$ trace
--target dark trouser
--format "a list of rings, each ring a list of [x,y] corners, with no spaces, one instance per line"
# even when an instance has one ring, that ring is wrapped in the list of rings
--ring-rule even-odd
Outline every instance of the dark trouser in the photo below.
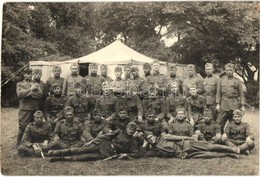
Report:
[[[226,157],[230,157],[237,158],[235,154],[231,153],[226,153],[216,152],[200,151],[201,152],[196,152],[189,154],[188,154],[187,158],[213,158]]]
[[[76,141],[70,142],[59,140],[55,141],[54,141],[49,144],[49,149],[61,149],[74,148],[81,147],[85,144],[81,141]]]
[[[24,156],[34,156],[38,154],[35,154],[35,152],[32,146],[27,146],[23,144],[22,144],[18,147],[18,151],[19,155]],[[42,152],[47,152],[48,150],[48,148],[43,148],[40,144],[40,146],[42,150]]]
[[[233,117],[233,110],[228,111],[224,111],[222,109],[218,115],[217,119],[217,123],[220,125],[221,129],[221,133],[225,132],[224,131],[224,128],[227,121],[227,120],[231,121]]]
[[[195,152],[206,151],[217,152],[215,151],[229,152],[229,147],[224,145],[215,144],[211,144],[205,141],[190,141],[190,148],[186,151],[189,152]]]
[[[225,144],[228,146],[233,147],[237,146],[238,147],[240,148],[241,152],[248,151],[246,150],[251,150],[255,147],[255,143],[254,142],[250,144],[249,145],[246,141],[240,140],[227,139],[224,143]]]
[[[21,140],[26,127],[29,123],[33,121],[33,115],[35,111],[36,110],[19,110],[18,113],[19,127],[17,139],[17,147],[21,144]]]
[[[207,105],[207,108],[211,110],[213,114],[213,120],[216,121],[217,120],[217,116],[216,105],[214,104],[210,105]]]

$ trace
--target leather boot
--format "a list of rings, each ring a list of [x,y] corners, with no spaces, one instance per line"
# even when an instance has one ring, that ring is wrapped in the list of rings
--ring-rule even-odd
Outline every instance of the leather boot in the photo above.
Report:
[[[209,150],[214,151],[219,151],[230,152],[238,154],[240,154],[240,149],[237,147],[236,146],[232,147],[227,146],[223,145],[215,144],[209,144]]]
[[[242,145],[238,146],[238,147],[240,150],[242,154],[249,155],[250,151],[249,153],[250,147],[247,143],[243,143]]]
[[[49,150],[48,152],[48,156],[62,156],[71,155],[71,151],[69,147],[68,149],[54,150]]]

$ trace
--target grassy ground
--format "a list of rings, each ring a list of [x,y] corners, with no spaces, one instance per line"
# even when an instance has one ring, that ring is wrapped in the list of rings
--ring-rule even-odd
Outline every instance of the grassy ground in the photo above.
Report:
[[[245,156],[241,155],[240,159],[225,158],[205,159],[167,159],[153,158],[141,159],[130,161],[110,160],[112,161],[78,162],[60,162],[50,163],[48,158],[44,159],[38,158],[22,158],[18,156],[15,146],[17,132],[18,128],[17,109],[11,108],[1,108],[1,171],[3,175],[13,175],[17,176],[24,175],[100,175],[259,175],[259,116],[258,112],[247,112],[244,120],[250,124],[252,133],[254,133],[256,141],[256,147],[249,156]]]

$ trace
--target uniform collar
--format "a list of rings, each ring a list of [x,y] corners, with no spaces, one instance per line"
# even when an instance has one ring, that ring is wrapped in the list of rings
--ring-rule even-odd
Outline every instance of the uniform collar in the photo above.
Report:
[[[155,73],[154,71],[153,76],[159,76],[160,74],[160,72],[158,71],[156,72]]]

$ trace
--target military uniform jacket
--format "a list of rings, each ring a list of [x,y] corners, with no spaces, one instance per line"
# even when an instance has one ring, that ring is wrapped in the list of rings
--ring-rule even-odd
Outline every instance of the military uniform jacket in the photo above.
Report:
[[[116,102],[116,98],[112,95],[111,94],[107,95],[103,95],[99,98],[96,101],[95,109],[99,109],[101,112],[101,116],[105,118],[107,118],[111,116],[113,118],[115,118],[116,114],[115,109]]]
[[[243,122],[242,122],[239,124],[237,124],[233,122],[229,122],[226,127],[225,132],[226,133],[228,138],[230,139],[237,140],[241,140],[245,141],[247,137],[251,135],[250,130],[250,128],[248,124]]]
[[[158,73],[153,73],[153,74],[147,77],[146,83],[148,83],[151,87],[155,87],[155,85],[158,85],[159,89],[158,87],[158,92],[159,94],[164,96],[166,91],[167,85],[167,79],[165,75]]]
[[[83,77],[78,75],[78,76],[75,77],[70,75],[70,76],[67,77],[64,81],[63,86],[62,95],[69,96],[73,95],[75,92],[74,90],[76,85],[80,83],[82,83]]]
[[[80,95],[78,97],[75,93],[73,96],[69,97],[66,103],[66,106],[64,107],[71,106],[74,110],[74,115],[80,118],[84,118],[84,117],[88,116],[88,114],[90,111],[90,104],[87,97],[84,96],[86,95]]]
[[[202,94],[203,90],[203,79],[200,75],[196,73],[196,74],[191,77],[187,78],[184,79],[183,84],[183,89],[185,95],[187,95],[185,96],[190,95],[189,92],[190,87],[194,84],[197,86],[197,90],[198,94]]]
[[[143,122],[145,123],[140,123],[139,126],[142,132],[143,131],[148,131],[152,132],[155,136],[160,136],[162,132],[163,134],[164,130],[164,129],[162,124],[158,122],[156,122],[153,124],[147,123],[149,122]]]
[[[92,121],[85,125],[85,130],[84,128],[83,136],[87,142],[94,138],[95,137],[100,133],[107,133],[109,132],[108,123],[106,120],[102,119],[101,122],[97,123],[94,121]]]
[[[17,87],[16,89],[17,95],[20,99],[19,110],[39,110],[40,99],[43,97],[43,91],[41,90],[32,91],[30,88],[33,83],[31,82],[22,81],[17,83]]]
[[[110,82],[114,80],[112,78],[108,76],[103,76],[102,74],[102,76],[106,82],[110,83]]]
[[[169,118],[172,116],[175,117],[176,115],[176,109],[179,105],[180,106],[186,107],[186,97],[183,96],[179,94],[175,94],[177,95],[168,95],[166,98],[166,117]]]
[[[110,82],[110,88],[115,92],[121,92],[126,90],[125,81],[124,81],[121,79],[116,79]]]
[[[165,118],[166,111],[165,100],[162,98],[145,98],[147,99],[143,99],[142,102],[143,112],[146,114],[152,111],[154,111],[156,115],[155,116],[159,118],[161,120]]]
[[[136,91],[134,92],[141,92],[142,91],[142,87],[144,83],[144,79],[142,78],[139,77],[141,76],[137,76],[135,79],[134,77],[132,81],[134,86],[133,88],[137,88],[135,89]]]
[[[189,123],[185,121],[181,122],[176,121],[176,122],[169,125],[169,133],[173,135],[182,136],[187,136],[191,137],[194,134],[192,125]]]
[[[175,77],[168,77],[166,78],[167,88],[167,94],[168,96],[171,92],[171,83],[173,82],[177,82],[179,86],[179,91],[182,95],[183,93],[183,79],[180,77],[176,75]]]
[[[131,121],[131,118],[129,117],[124,118],[126,119],[120,119],[119,117],[115,117],[115,118],[108,121],[108,128],[112,130],[114,130],[118,129],[122,131],[126,131],[127,124]]]
[[[96,95],[101,95],[102,85],[103,82],[105,82],[105,79],[102,77],[98,75],[93,76],[93,75],[90,74],[90,75],[84,77],[83,82],[85,84],[87,91],[87,93],[93,95],[91,96]]]
[[[200,131],[203,135],[202,139],[208,140],[207,141],[212,139],[215,135],[216,136],[217,133],[221,133],[220,125],[216,123],[213,121],[212,121],[208,124],[204,122],[202,122],[197,125],[197,129],[200,130]]]
[[[44,121],[41,127],[36,126],[35,122],[32,122],[27,125],[24,133],[22,139],[22,144],[23,144],[29,147],[30,146],[34,144],[32,143],[42,143],[46,140],[50,141],[52,136],[52,129],[51,125]]]
[[[47,97],[45,104],[45,116],[46,118],[52,116],[57,117],[58,114],[61,113],[64,107],[66,100],[67,99],[63,96],[59,96],[51,95]]]
[[[203,111],[206,107],[206,102],[205,97],[201,95],[197,95],[196,97],[190,96],[186,99],[186,103],[188,112],[189,115],[198,114],[203,114]]]
[[[116,107],[116,113],[117,111],[118,113],[119,109],[123,109],[123,110],[127,111],[128,115],[132,118],[136,118],[138,116],[142,116],[143,118],[143,111],[141,102],[139,97],[137,96],[133,97],[127,98],[117,98]]]
[[[59,78],[50,77],[46,82],[46,95],[48,95],[50,93],[51,94],[53,90],[52,86],[55,84],[59,84],[62,88],[64,82],[64,78],[61,77]]]
[[[209,76],[206,77],[203,82],[203,89],[204,95],[206,99],[206,104],[208,105],[212,105],[216,103],[217,84],[219,80],[219,77],[213,74],[213,75],[209,77]]]
[[[220,103],[221,110],[226,111],[228,111],[238,109],[239,105],[239,101],[241,105],[244,105],[245,104],[245,100],[241,81],[238,79],[233,77],[229,78],[226,76],[222,78],[221,78],[218,83],[217,86],[217,92],[216,99],[216,103]]]
[[[63,120],[61,120],[57,123],[55,128],[54,131],[54,136],[58,136],[59,137],[61,141],[71,143],[76,141],[80,141],[80,138],[83,132],[83,125],[78,121],[74,119],[71,123],[67,122],[64,118]]]

